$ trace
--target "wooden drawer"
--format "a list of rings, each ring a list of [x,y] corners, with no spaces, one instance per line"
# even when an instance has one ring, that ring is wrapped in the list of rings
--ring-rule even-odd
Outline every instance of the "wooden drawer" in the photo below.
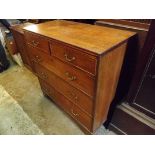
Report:
[[[27,51],[33,68],[34,73],[35,71],[36,73],[35,68],[35,63],[40,63],[38,62],[42,63],[45,62],[49,60],[49,55],[47,54],[42,53],[44,52],[40,52],[42,51],[30,45],[27,45]]]
[[[50,70],[57,75],[73,86],[79,89],[89,96],[92,97],[94,97],[95,84],[95,80],[90,76],[82,71],[71,66],[62,62],[57,59],[53,58],[51,58],[50,63],[51,61],[51,65],[49,67],[49,63],[46,65],[49,69]]]
[[[72,103],[68,101],[66,101],[64,100],[64,96],[62,95],[53,88],[48,85],[47,83],[40,79],[39,80],[40,84],[42,89],[45,94],[46,94],[57,104],[68,113],[70,113],[70,111],[72,107]]]
[[[84,112],[78,107],[74,104],[72,107],[71,111],[70,115],[71,114],[74,119],[75,117],[75,121],[76,119],[81,125],[85,127],[90,131],[91,131],[92,125],[92,118],[91,118]]]
[[[90,117],[79,108],[76,106],[66,98],[53,88],[51,87],[46,83],[40,79],[39,79],[41,86],[42,89],[44,93],[48,95],[52,100],[62,108],[71,116],[81,125],[85,128],[88,128],[86,129],[91,130],[92,122],[92,118]]]
[[[26,31],[25,32],[25,36],[27,44],[39,49],[44,52],[50,54],[49,45],[49,44],[48,40],[44,37],[37,35],[37,34]]]
[[[95,56],[90,55],[86,53],[84,53],[84,51],[77,49],[66,46],[60,43],[55,42],[51,42],[50,45],[51,55],[52,55],[62,60],[63,61],[75,66],[81,69],[94,75],[96,74],[96,63],[97,61]]]
[[[58,76],[60,77],[73,86],[79,89],[91,97],[95,96],[94,95],[94,91],[95,83],[94,77],[89,74],[86,73],[81,70],[69,65],[65,63],[64,63],[56,58],[55,57],[51,57],[46,54],[45,54],[39,50],[35,49],[37,48],[33,48],[30,46],[28,46],[30,55],[31,55],[30,58],[33,63],[38,63],[47,68]]]
[[[78,106],[91,116],[92,116],[93,110],[93,99],[89,97],[77,89],[73,87],[63,80],[54,74],[50,72],[50,71],[38,64],[36,64],[36,72],[39,77],[44,80],[46,80],[47,83],[55,89],[62,94],[67,98]]]

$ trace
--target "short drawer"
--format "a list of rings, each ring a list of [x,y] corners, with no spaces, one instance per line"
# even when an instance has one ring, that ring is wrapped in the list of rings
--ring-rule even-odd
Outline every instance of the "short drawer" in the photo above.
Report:
[[[81,125],[89,130],[91,130],[92,124],[92,118],[88,116],[88,115],[75,105],[66,98],[53,88],[48,85],[48,84],[44,82],[40,79],[39,82],[40,80],[41,87],[44,93],[48,95],[52,100],[62,108],[70,115]]]
[[[41,50],[37,49],[34,47],[30,45],[27,45],[27,49],[30,59],[34,64],[34,62],[37,63],[42,63],[47,61],[51,59],[49,58],[50,56],[46,53],[41,52]]]
[[[55,42],[51,42],[50,45],[51,55],[56,57],[60,59],[65,62],[70,63],[70,64],[75,66],[81,69],[94,75],[96,74],[96,64],[97,60],[95,56],[90,55],[84,52],[83,50],[77,49],[63,45],[63,44]]]
[[[27,44],[39,49],[43,52],[50,54],[49,45],[49,44],[48,40],[44,37],[41,36],[34,33],[32,33],[27,31],[26,30],[24,34],[26,39]]]
[[[83,93],[77,89],[70,85],[66,82],[54,74],[52,73],[48,70],[40,65],[37,64],[35,68],[36,68],[37,75],[43,80],[46,80],[47,83],[55,89],[62,94],[71,101],[82,109],[91,116],[92,116],[93,110],[93,99]]]

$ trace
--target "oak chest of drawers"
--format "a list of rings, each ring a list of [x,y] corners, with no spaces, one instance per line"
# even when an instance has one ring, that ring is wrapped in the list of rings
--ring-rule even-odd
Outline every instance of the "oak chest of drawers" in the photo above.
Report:
[[[90,133],[94,133],[96,130],[106,119],[109,107],[115,93],[120,72],[127,45],[128,39],[136,33],[125,31],[112,29],[112,28],[103,27],[61,20],[57,20],[49,22],[41,24],[24,27],[24,33],[26,41],[28,54],[31,62],[32,62],[34,71],[38,77],[43,93],[47,95],[76,121],[85,132]]]

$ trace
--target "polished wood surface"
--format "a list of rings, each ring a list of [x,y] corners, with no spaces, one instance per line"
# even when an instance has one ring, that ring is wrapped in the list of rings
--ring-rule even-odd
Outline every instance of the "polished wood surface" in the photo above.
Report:
[[[94,117],[95,119],[93,128],[95,129],[99,127],[101,124],[101,123],[106,121],[109,108],[110,104],[112,101],[114,97],[116,90],[119,77],[124,56],[126,47],[126,43],[123,43],[123,44],[116,48],[112,51],[103,57],[100,58],[100,62],[98,68],[99,73],[98,74],[97,84],[96,95],[96,103],[94,111]]]
[[[45,81],[50,84],[53,88],[57,90],[63,95],[74,103],[91,116],[93,111],[93,100],[88,96],[83,93],[74,87],[70,85],[66,82],[60,78],[44,67],[38,64],[35,65],[37,75],[43,80],[47,80]]]
[[[36,48],[41,50],[46,53],[50,54],[48,40],[43,37],[39,36],[39,35],[27,32],[26,34],[25,32],[25,36],[27,39],[27,44],[28,44]]]
[[[69,112],[69,111],[72,107],[72,102],[67,101],[69,100],[64,101],[64,96],[57,92],[54,88],[50,87],[48,83],[47,83],[43,80],[39,78],[39,81],[42,89],[45,94],[49,95],[52,99],[53,100],[61,107],[67,112]],[[57,102],[58,101],[60,102]]]
[[[39,81],[40,81],[41,86],[44,93],[48,94],[51,99],[55,101],[55,103],[59,105],[62,108],[72,117],[84,128],[89,131],[91,131],[92,123],[92,118],[90,117],[74,104],[71,102],[61,94],[55,89],[51,87],[45,82],[40,79]]]
[[[110,23],[112,24],[113,22],[113,25],[118,24],[122,27],[126,27],[134,29],[139,29],[148,30],[151,22],[151,20],[149,19],[144,20],[146,19],[99,19],[99,21],[101,21],[106,22],[110,24]]]
[[[110,108],[110,110],[108,113],[108,118],[105,124],[103,124],[107,127],[112,118],[114,111],[119,103],[123,101],[127,101],[128,100],[127,97],[129,90],[130,89],[134,73],[135,73],[135,69],[138,62],[138,58],[141,53],[148,32],[149,24],[144,22],[148,22],[147,21],[139,20],[130,20],[110,19],[101,19],[103,20],[98,20],[97,19],[96,24],[100,26],[105,26],[118,29],[132,31],[132,32],[136,32],[137,34],[129,40],[127,47],[126,53],[124,58],[123,67],[121,72],[119,81],[115,96]]]
[[[21,33],[20,33],[12,28],[13,37],[14,37],[17,49],[17,54],[19,52],[21,56],[22,60],[24,64],[28,69],[32,70],[31,63],[28,55],[26,49],[25,39],[23,34]]]
[[[52,55],[65,62],[66,62],[83,70],[90,73],[91,74],[95,75],[96,73],[96,67],[97,61],[95,56],[90,55],[86,53],[85,54],[83,50],[80,51],[79,49],[73,48],[70,47],[61,43],[52,41],[50,45],[51,52],[51,56]]]
[[[120,72],[128,40],[132,36],[136,33],[126,31],[113,29],[104,27],[93,26],[86,24],[82,24],[60,20],[49,22],[43,24],[39,24],[33,27],[29,26],[24,29],[25,38],[29,57],[33,65],[33,68],[39,78],[40,83],[44,94],[48,95],[57,104],[61,107],[88,133],[94,133],[106,119],[108,110],[115,93]],[[31,43],[33,39],[35,43],[39,41],[38,45]]]
[[[144,44],[149,28],[150,24],[149,26],[148,24],[147,27],[143,26],[145,27],[141,27],[141,24],[144,25],[146,25],[146,24],[141,23],[137,23],[136,21],[136,23],[124,20],[105,19],[101,20],[97,20],[95,24],[101,26],[105,26],[113,28],[117,28],[117,29],[130,31],[138,33],[137,34],[137,45],[133,45],[135,46],[139,46],[137,48],[138,51],[134,51],[140,53],[141,50]],[[135,38],[135,42],[136,44],[136,40]]]
[[[71,66],[66,63],[64,63],[56,58],[55,57],[51,57],[46,54],[45,54],[41,51],[28,45],[27,49],[30,51],[29,53],[31,61],[35,63],[38,63],[47,68],[52,72],[63,79],[64,80],[73,86],[76,87],[85,93],[90,96],[94,96],[94,90],[95,86],[94,77],[89,74],[88,74],[77,68]],[[33,67],[34,69],[35,71],[35,67]]]
[[[24,30],[30,31],[47,37],[50,38],[64,42],[87,50],[92,52],[96,54],[102,54],[106,52],[115,46],[126,40],[133,35],[133,32],[127,31],[117,30],[112,28],[96,26],[87,24],[83,24],[69,21],[61,20],[57,20],[49,22],[48,22],[41,24],[35,25],[31,25],[24,28]]]
[[[18,33],[23,34],[24,34],[23,28],[27,26],[34,25],[31,23],[24,23],[22,24],[11,26],[11,30],[17,31]]]
[[[19,52],[21,56],[23,62],[26,67],[32,71],[32,65],[27,52],[25,39],[24,34],[23,28],[26,26],[31,25],[33,24],[30,23],[24,23],[26,24],[22,24],[16,25],[11,27],[11,31],[13,35],[13,39],[14,38],[17,49],[17,53]]]

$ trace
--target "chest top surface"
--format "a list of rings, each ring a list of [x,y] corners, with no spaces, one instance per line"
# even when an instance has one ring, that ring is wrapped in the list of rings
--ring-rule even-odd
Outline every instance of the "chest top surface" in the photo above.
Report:
[[[22,34],[24,34],[23,29],[24,27],[29,26],[34,24],[31,23],[24,23],[22,24],[11,26],[11,29],[16,31]]]
[[[114,46],[115,46],[125,41],[131,37],[132,36],[136,34],[136,33],[128,31],[105,27],[106,26],[101,26],[86,24],[68,21],[62,20],[55,20],[48,22],[44,23],[35,25],[31,25],[24,27],[24,30],[30,31],[38,34],[41,35],[61,41],[87,50],[92,52],[96,54],[102,54],[104,53]]]

